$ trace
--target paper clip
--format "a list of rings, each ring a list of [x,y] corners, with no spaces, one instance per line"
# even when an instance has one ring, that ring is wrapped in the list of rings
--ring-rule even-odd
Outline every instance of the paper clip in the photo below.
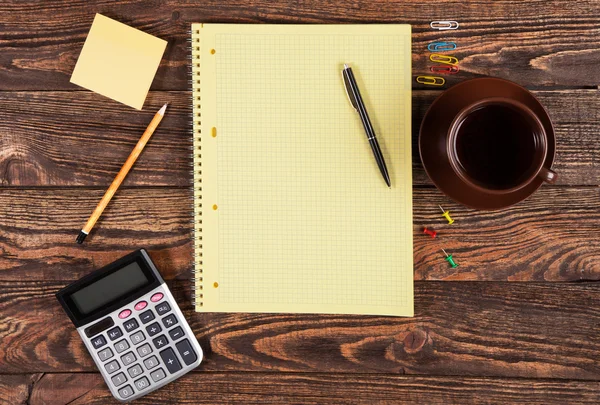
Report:
[[[433,76],[418,76],[416,79],[417,83],[434,86],[443,86],[445,83],[445,79],[441,77]]]
[[[459,72],[459,67],[455,65],[437,65],[435,66],[431,66],[430,68],[431,72],[440,74],[455,74]]]
[[[432,21],[429,26],[433,29],[442,30],[454,30],[458,28],[460,24],[456,21],[449,20],[451,21]]]
[[[442,52],[454,50],[457,48],[457,44],[454,42],[433,42],[429,44],[428,43],[427,49],[431,52]]]
[[[430,60],[433,62],[446,64],[451,65],[457,65],[459,61],[456,57],[438,54],[434,53],[430,55]]]

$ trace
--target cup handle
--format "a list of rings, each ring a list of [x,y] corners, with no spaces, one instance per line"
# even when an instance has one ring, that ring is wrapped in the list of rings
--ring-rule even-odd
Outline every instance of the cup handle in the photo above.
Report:
[[[551,170],[544,167],[543,166],[538,175],[538,177],[539,177],[545,181],[546,183],[553,184],[556,182],[558,176],[557,173]]]

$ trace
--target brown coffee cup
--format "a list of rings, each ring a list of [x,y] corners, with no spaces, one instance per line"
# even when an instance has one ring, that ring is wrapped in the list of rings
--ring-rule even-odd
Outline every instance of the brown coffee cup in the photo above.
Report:
[[[499,195],[512,193],[529,185],[538,178],[548,183],[555,183],[558,174],[544,166],[548,150],[548,137],[541,121],[531,109],[518,101],[504,97],[491,97],[478,100],[466,106],[457,114],[449,127],[446,142],[447,155],[452,169],[461,180],[476,190]]]

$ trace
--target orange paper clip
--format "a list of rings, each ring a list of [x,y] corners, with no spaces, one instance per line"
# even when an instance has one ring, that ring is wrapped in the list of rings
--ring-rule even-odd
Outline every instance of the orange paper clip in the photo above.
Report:
[[[448,74],[455,74],[459,72],[459,67],[455,65],[438,65],[434,66],[430,67],[431,72],[435,73]]]
[[[445,84],[445,79],[441,77],[433,76],[418,76],[416,79],[417,83],[433,86],[441,86]]]
[[[433,62],[446,64],[451,65],[457,65],[459,61],[456,57],[438,54],[431,54],[429,59]]]

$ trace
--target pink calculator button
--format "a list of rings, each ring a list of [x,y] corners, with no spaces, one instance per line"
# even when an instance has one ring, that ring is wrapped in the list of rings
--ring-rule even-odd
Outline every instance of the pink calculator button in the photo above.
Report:
[[[145,301],[140,301],[135,305],[134,309],[139,311],[140,310],[144,309],[147,306],[147,302]]]
[[[160,293],[156,293],[151,297],[151,301],[153,302],[157,302],[161,300],[164,296],[163,294],[159,292]]]
[[[122,311],[121,311],[118,316],[120,319],[124,319],[130,316],[132,312],[131,310],[127,309]]]

